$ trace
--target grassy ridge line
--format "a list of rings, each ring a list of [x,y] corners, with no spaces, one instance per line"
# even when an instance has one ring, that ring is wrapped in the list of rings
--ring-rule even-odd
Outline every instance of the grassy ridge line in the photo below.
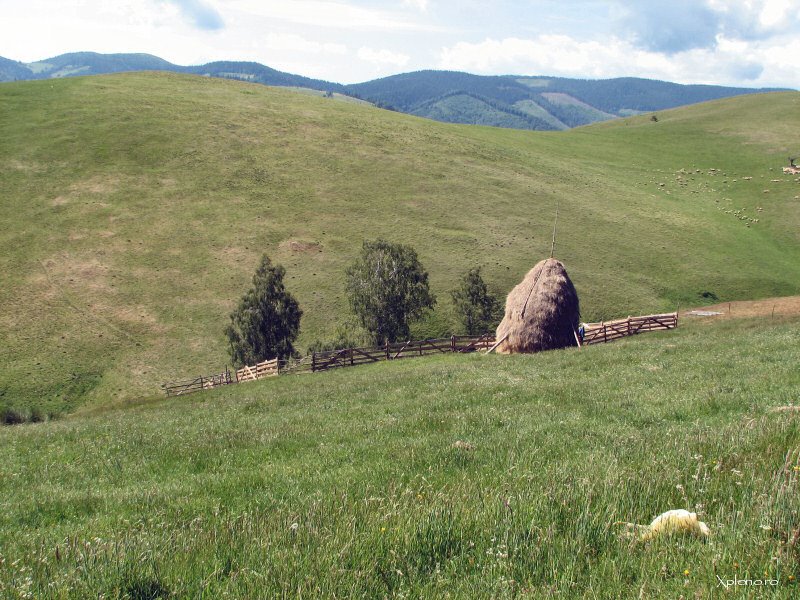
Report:
[[[557,255],[565,262],[580,294],[585,319],[596,320],[696,304],[702,291],[727,299],[784,295],[800,292],[800,226],[795,184],[788,179],[764,195],[760,177],[782,161],[798,130],[797,93],[750,97],[662,114],[659,123],[636,117],[617,124],[551,134],[444,125],[388,112],[238,82],[165,74],[122,75],[0,85],[5,110],[0,117],[0,173],[4,187],[0,220],[2,326],[0,404],[39,405],[50,411],[156,393],[161,382],[220,368],[228,360],[221,331],[231,307],[245,289],[262,251],[287,267],[287,283],[305,311],[301,346],[329,334],[346,311],[342,274],[365,238],[384,237],[416,247],[443,307],[414,337],[450,333],[455,327],[445,298],[461,273],[478,263],[497,290],[508,291],[549,248],[554,206],[561,207]],[[717,206],[730,206],[761,213],[752,228]],[[674,173],[694,166],[703,171],[680,185]],[[730,174],[725,184],[706,170],[715,167]]]
[[[285,594],[321,596],[510,597],[523,591],[536,597],[559,593],[571,597],[674,597],[687,591],[706,598],[719,589],[716,576],[779,579],[773,598],[791,598],[796,592],[798,548],[786,545],[787,536],[800,525],[797,462],[786,462],[787,453],[800,445],[800,416],[769,409],[795,400],[800,381],[797,319],[693,323],[680,330],[641,336],[607,346],[523,356],[447,356],[374,365],[316,376],[282,378],[31,426],[0,429],[5,458],[0,465],[0,594],[32,593],[36,597],[116,596],[154,588],[181,596],[261,597]],[[616,520],[645,523],[664,510],[681,507],[700,512],[714,535],[708,544],[682,539],[640,546],[620,537]]]

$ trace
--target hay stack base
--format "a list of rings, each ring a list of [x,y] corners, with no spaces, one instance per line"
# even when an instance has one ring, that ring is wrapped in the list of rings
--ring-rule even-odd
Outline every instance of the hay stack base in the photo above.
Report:
[[[502,340],[495,350],[501,354],[526,353],[576,346],[576,333],[580,318],[579,303],[576,291],[562,263],[556,259],[550,258],[539,262],[528,272],[522,282],[515,287],[507,297],[504,317],[496,332],[496,340]]]

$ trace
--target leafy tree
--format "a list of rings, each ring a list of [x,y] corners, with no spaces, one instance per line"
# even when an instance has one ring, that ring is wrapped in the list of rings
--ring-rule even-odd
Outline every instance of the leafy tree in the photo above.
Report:
[[[463,325],[468,335],[475,335],[484,333],[493,328],[498,316],[499,302],[496,296],[489,292],[486,284],[481,276],[480,267],[474,267],[464,274],[458,287],[450,292],[457,314]]]
[[[419,260],[416,251],[410,246],[390,243],[381,239],[374,241],[364,241],[360,257],[346,270],[346,288],[352,310],[377,344],[387,340],[392,342],[409,337],[409,322],[420,317],[426,309],[434,308],[436,301],[435,297],[429,290],[428,275]]]
[[[325,339],[318,339],[310,344],[308,348],[308,352],[322,352],[341,349],[362,347],[370,345],[371,341],[371,337],[367,331],[363,329],[358,320],[351,315],[344,322],[338,323],[334,329],[333,335]]]
[[[298,354],[292,344],[298,335],[302,312],[296,300],[285,288],[283,282],[285,270],[281,265],[273,265],[269,258],[264,254],[253,278],[253,285],[241,299],[238,306],[230,315],[231,323],[226,327],[225,332],[230,343],[230,352],[233,362],[237,365],[253,364],[275,358],[284,359]]]

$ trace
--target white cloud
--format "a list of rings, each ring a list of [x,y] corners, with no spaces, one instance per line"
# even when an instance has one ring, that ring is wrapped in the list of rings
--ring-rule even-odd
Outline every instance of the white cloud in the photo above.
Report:
[[[232,9],[255,16],[302,25],[327,28],[368,31],[440,31],[441,29],[424,22],[412,20],[401,14],[394,12],[357,6],[343,2],[319,0],[232,0],[226,4]]]
[[[772,35],[789,32],[793,30],[797,33],[800,23],[800,13],[794,0],[705,0],[706,5],[720,17],[720,31],[728,37],[738,37],[746,39],[766,38]]]
[[[403,0],[402,3],[404,6],[408,6],[414,8],[423,12],[426,12],[428,8],[429,2],[428,0]]]
[[[593,41],[579,41],[564,35],[544,35],[531,39],[509,38],[498,40],[490,39],[477,43],[460,42],[451,47],[442,49],[439,67],[448,70],[460,70],[483,73],[536,74],[540,73],[583,74],[587,76],[598,76],[613,69],[617,62],[626,59],[627,52],[631,50],[630,45],[615,38],[601,42]]]
[[[358,51],[357,55],[359,59],[378,65],[389,65],[397,67],[403,67],[409,62],[410,58],[407,54],[397,53],[385,49],[377,50],[366,47],[361,47]]]
[[[571,77],[605,78],[635,76],[687,83],[701,83],[731,85],[776,86],[800,86],[800,73],[786,68],[786,57],[790,47],[796,48],[800,42],[793,41],[787,48],[787,43],[748,42],[720,37],[716,48],[699,48],[669,55],[639,48],[629,41],[613,38],[601,41],[576,39],[563,35],[543,35],[531,39],[507,38],[498,40],[488,39],[478,43],[461,42],[441,50],[439,68],[489,74],[553,75]]]
[[[262,47],[271,50],[275,50],[289,52],[297,52],[313,54],[342,55],[346,55],[348,50],[346,45],[337,43],[323,43],[307,39],[301,36],[295,34],[273,33],[268,33],[263,39]]]
[[[759,21],[763,28],[775,28],[792,21],[792,16],[796,21],[798,8],[796,3],[788,0],[766,0],[761,8],[759,16]]]

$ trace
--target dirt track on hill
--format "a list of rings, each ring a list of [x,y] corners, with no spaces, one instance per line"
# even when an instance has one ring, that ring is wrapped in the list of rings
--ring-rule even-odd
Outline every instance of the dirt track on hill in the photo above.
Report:
[[[728,302],[682,311],[681,317],[693,317],[689,313],[695,310],[699,311],[720,312],[724,314],[714,316],[718,318],[739,318],[763,316],[772,316],[773,312],[775,316],[800,316],[800,296],[790,296],[748,301],[738,301]]]

